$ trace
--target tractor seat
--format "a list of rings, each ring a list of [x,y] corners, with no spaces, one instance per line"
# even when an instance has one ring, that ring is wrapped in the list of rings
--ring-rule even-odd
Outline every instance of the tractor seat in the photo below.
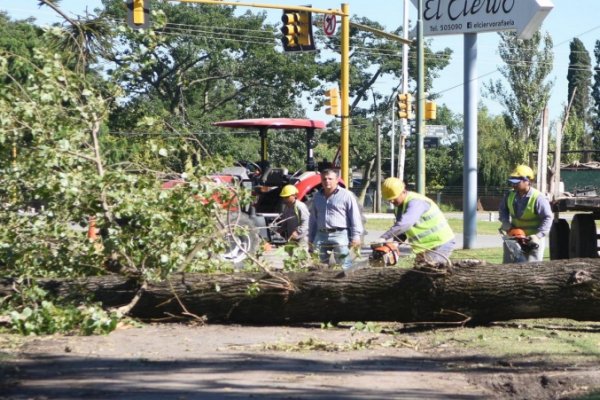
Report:
[[[262,177],[262,181],[265,186],[281,186],[289,182],[288,168],[277,168],[273,167],[275,168],[270,168],[266,170]]]

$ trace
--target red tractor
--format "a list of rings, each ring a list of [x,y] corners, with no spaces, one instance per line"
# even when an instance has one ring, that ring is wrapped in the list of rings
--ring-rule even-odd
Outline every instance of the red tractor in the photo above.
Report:
[[[265,118],[261,119],[232,120],[213,123],[214,126],[250,130],[256,130],[259,135],[261,142],[260,160],[256,162],[240,161],[237,166],[226,168],[213,177],[219,180],[233,182],[251,190],[254,198],[252,204],[239,215],[238,224],[249,228],[235,234],[235,238],[229,237],[230,249],[221,257],[236,264],[240,264],[246,257],[246,252],[253,252],[257,247],[261,239],[271,244],[281,244],[285,242],[284,238],[277,233],[277,229],[273,229],[273,223],[283,210],[283,203],[280,197],[281,188],[288,184],[294,184],[298,190],[298,199],[305,202],[309,202],[314,192],[320,188],[321,184],[319,169],[333,167],[333,164],[322,163],[318,166],[314,158],[314,147],[316,143],[315,130],[325,128],[325,122],[317,120],[280,118]],[[302,169],[290,172],[285,166],[271,166],[268,157],[268,131],[274,129],[291,129],[304,130],[306,139],[306,166]],[[340,185],[345,186],[341,179]]]

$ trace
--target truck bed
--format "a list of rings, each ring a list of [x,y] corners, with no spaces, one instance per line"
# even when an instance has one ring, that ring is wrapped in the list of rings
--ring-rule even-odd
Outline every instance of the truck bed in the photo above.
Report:
[[[596,212],[600,212],[600,196],[577,196],[573,197],[562,197],[558,198],[551,202],[553,212],[575,211]]]

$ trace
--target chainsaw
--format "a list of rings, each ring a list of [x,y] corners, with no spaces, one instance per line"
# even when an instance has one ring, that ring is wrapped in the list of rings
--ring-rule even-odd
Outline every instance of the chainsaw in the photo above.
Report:
[[[523,261],[526,255],[539,248],[539,244],[531,240],[521,228],[512,228],[507,232],[505,232],[501,229],[498,230],[511,254],[514,261],[517,262]]]
[[[372,252],[369,258],[371,265],[376,266],[384,267],[385,266],[392,266],[397,264],[400,257],[400,253],[399,242],[389,241],[390,242],[374,242],[370,244]]]

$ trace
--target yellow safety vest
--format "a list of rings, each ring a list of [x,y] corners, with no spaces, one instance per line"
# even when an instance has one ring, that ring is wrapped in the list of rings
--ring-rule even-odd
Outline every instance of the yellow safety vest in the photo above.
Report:
[[[409,191],[405,200],[402,205],[396,208],[396,217],[399,217],[398,212],[404,214],[408,204],[411,200],[416,199],[427,201],[431,206],[409,230],[405,232],[410,241],[419,245],[414,247],[413,250],[415,253],[419,253],[436,248],[446,243],[454,238],[454,234],[441,210],[432,200],[427,197],[414,192]]]
[[[516,216],[514,208],[514,202],[517,193],[514,191],[510,192],[507,198],[507,206],[511,218],[511,222],[514,227],[521,228],[528,235],[536,234],[541,223],[541,218],[535,213],[535,205],[540,192],[535,189],[531,189],[532,193],[525,208],[520,218]]]

